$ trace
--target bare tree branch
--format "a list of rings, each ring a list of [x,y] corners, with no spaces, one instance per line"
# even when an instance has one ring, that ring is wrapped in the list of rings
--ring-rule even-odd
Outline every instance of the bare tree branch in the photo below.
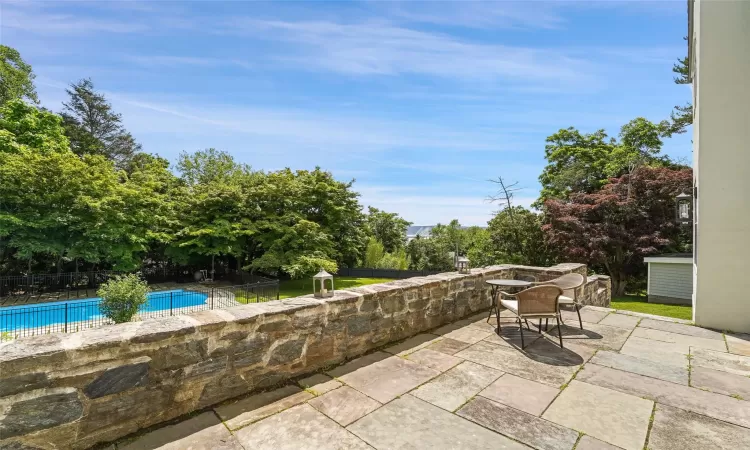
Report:
[[[505,208],[512,208],[512,201],[514,193],[523,189],[519,187],[515,187],[518,185],[518,182],[514,182],[510,184],[506,184],[502,177],[498,177],[498,180],[487,180],[500,186],[500,188],[495,195],[488,195],[487,200],[493,203],[498,202],[505,203]]]
[[[488,196],[488,200],[493,203],[498,202],[505,203],[504,209],[508,211],[510,221],[515,242],[515,246],[520,250],[520,238],[516,224],[512,203],[513,197],[515,192],[522,190],[518,185],[517,181],[506,185],[506,183],[502,176],[498,176],[497,180],[487,180],[500,186],[496,194]]]

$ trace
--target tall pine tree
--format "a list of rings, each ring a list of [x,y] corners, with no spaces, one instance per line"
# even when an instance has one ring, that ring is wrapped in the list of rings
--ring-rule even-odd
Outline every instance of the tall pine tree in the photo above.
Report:
[[[69,102],[65,103],[62,115],[66,134],[70,140],[71,148],[77,155],[94,154],[102,155],[113,161],[118,168],[127,168],[131,159],[141,151],[141,146],[135,140],[131,134],[125,130],[121,123],[121,115],[114,112],[111,105],[106,99],[104,95],[95,91],[93,83],[90,79],[84,79],[72,84],[66,91],[70,97]]]
[[[693,106],[691,102],[687,102],[684,106],[676,105],[671,114],[670,120],[665,128],[663,133],[666,137],[670,137],[674,134],[680,134],[685,132],[688,126],[693,124]],[[689,70],[689,61],[688,57],[680,58],[673,66],[672,70],[677,76],[673,77],[675,84],[691,84]],[[683,39],[687,40],[687,37]]]

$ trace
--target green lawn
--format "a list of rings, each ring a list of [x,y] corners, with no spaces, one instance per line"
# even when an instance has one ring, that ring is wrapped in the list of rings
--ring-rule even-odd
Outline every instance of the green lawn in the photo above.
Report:
[[[296,280],[283,280],[280,282],[279,295],[279,299],[301,296],[313,293],[312,288],[312,278]],[[361,286],[392,281],[392,279],[380,278],[338,277],[334,277],[334,289],[341,290]],[[256,294],[252,293],[246,298],[244,292],[239,291],[235,293],[235,300],[241,303],[255,303],[257,300]],[[261,293],[261,300],[262,302],[263,293]]]
[[[313,293],[312,282],[311,278],[296,280],[285,280],[280,282],[280,299],[305,295]],[[341,290],[361,286],[392,281],[392,279],[376,278],[337,277],[334,277],[334,289]]]
[[[660,304],[656,303],[647,303],[647,297],[627,295],[625,296],[612,298],[611,308],[630,311],[657,315],[681,319],[692,320],[692,306]]]

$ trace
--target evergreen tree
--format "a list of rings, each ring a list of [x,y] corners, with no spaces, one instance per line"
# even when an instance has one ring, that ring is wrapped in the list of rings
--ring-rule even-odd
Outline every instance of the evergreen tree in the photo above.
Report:
[[[106,100],[104,95],[95,91],[93,83],[90,79],[84,79],[71,85],[66,91],[70,97],[69,102],[65,103],[62,115],[66,134],[70,141],[72,151],[79,155],[102,155],[113,161],[118,168],[127,168],[131,159],[141,151],[141,146],[135,140],[131,134],[123,128],[121,115],[113,112],[111,104]]]
[[[685,132],[688,126],[693,123],[693,104],[689,102],[682,106],[676,105],[671,114],[670,120],[664,130],[664,135],[669,138],[674,134],[680,134]],[[688,56],[680,59],[673,66],[672,71],[677,75],[673,78],[675,83],[680,85],[691,84],[690,77]]]

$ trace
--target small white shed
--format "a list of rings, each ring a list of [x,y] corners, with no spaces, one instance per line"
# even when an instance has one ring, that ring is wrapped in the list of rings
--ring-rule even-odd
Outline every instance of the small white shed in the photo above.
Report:
[[[643,259],[648,265],[648,301],[655,303],[664,303],[688,305],[692,305],[693,281],[693,265],[692,254],[664,254]]]

